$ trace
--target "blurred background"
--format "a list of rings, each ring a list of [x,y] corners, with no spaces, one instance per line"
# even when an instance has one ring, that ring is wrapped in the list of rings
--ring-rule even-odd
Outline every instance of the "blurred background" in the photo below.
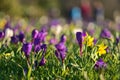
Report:
[[[79,11],[78,13],[81,13],[83,18],[85,19],[86,16],[88,16],[92,19],[96,19],[95,15],[101,15],[105,17],[105,19],[114,19],[114,17],[119,15],[120,8],[119,4],[120,6],[120,0],[0,0],[0,17],[6,15],[10,15],[12,17],[20,16],[22,17],[33,18],[37,18],[44,15],[47,15],[51,17],[59,17],[61,16],[66,18],[67,19],[73,18],[70,16],[73,15],[74,15],[74,13],[72,14],[72,10],[74,11],[76,16],[77,11]],[[77,10],[78,9],[78,7],[80,10],[81,11]]]

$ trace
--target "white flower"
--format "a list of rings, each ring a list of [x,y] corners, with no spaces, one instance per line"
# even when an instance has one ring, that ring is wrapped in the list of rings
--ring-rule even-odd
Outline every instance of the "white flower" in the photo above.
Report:
[[[13,35],[13,30],[8,28],[5,30],[5,38],[7,39],[12,37]]]

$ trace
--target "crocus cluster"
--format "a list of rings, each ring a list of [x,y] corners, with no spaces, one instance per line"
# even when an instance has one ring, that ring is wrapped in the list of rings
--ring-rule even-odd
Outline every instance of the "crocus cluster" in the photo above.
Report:
[[[46,61],[44,57],[47,47],[46,44],[44,44],[47,33],[45,30],[37,31],[39,30],[34,29],[32,32],[32,39],[34,47],[34,51],[36,54],[40,51],[42,50],[43,51],[42,56],[42,58],[39,64],[40,66],[44,65]]]
[[[63,63],[66,56],[67,49],[65,45],[66,40],[66,36],[64,34],[63,36],[62,34],[61,39],[59,43],[55,45],[56,51],[55,49],[55,54],[57,58],[61,61],[63,62],[61,63]]]
[[[80,49],[80,54],[82,57],[82,45],[85,44],[88,46],[91,46],[89,47],[93,46],[94,42],[94,38],[90,36],[85,32],[77,32],[76,34],[76,38],[78,42]]]
[[[42,51],[42,56],[40,62],[38,61],[40,60],[35,60],[35,65],[36,63],[39,67],[40,66],[44,65],[46,61],[44,57],[47,47],[45,43],[44,45],[46,34],[47,36],[47,32],[40,30],[42,31],[39,31],[35,29],[32,31],[32,41],[28,43],[29,42],[24,42],[22,47],[22,51],[24,52],[26,57],[29,58],[31,51],[32,51],[32,47],[34,47],[34,52],[33,50],[34,54],[34,55],[39,55],[40,54],[39,51]],[[18,36],[22,37],[19,39],[24,39],[22,38],[24,37],[22,33]],[[22,41],[24,40],[20,40]],[[33,56],[35,57],[37,56]]]

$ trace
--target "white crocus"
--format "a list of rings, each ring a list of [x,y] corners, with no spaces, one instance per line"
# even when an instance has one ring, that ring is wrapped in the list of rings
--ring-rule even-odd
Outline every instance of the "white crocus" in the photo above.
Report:
[[[5,30],[5,38],[7,39],[12,37],[13,35],[13,30],[8,28]]]
[[[7,44],[10,42],[11,38],[13,35],[13,30],[9,28],[8,27],[5,31],[5,37],[4,41],[8,43]]]
[[[60,32],[61,34],[62,29],[63,29],[61,25],[57,24],[59,25],[54,25],[56,26],[52,25],[51,27],[51,31],[54,33],[55,33],[56,36],[59,36]]]

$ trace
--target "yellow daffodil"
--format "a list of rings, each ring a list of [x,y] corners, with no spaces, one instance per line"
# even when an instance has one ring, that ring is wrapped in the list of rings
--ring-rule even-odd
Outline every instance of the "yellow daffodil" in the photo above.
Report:
[[[103,44],[105,43],[101,43],[101,44],[97,46],[99,47],[97,52],[99,55],[100,56],[104,54],[106,54],[106,48],[108,47]]]

